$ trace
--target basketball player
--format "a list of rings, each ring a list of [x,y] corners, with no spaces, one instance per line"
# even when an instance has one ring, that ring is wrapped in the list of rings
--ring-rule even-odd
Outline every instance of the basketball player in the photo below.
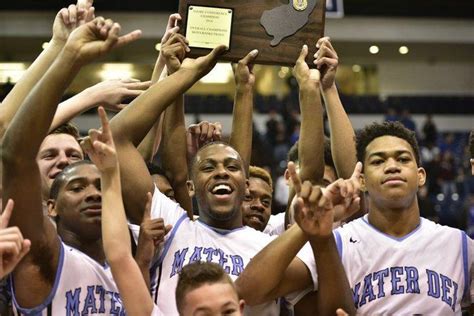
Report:
[[[190,194],[197,197],[200,217],[197,221],[191,221],[183,209],[161,194],[157,189],[153,191],[152,218],[163,218],[165,223],[174,227],[165,240],[164,248],[154,262],[152,269],[152,293],[161,313],[168,315],[177,313],[174,297],[170,296],[170,289],[175,289],[179,272],[187,264],[197,261],[210,261],[219,263],[234,280],[240,274],[254,255],[270,242],[270,237],[247,227],[242,226],[242,216],[240,210],[246,187],[245,163],[236,150],[224,143],[212,143],[201,148],[193,161],[191,168],[191,179],[188,183]],[[145,93],[132,104],[112,119],[111,125],[120,163],[122,179],[122,188],[127,214],[132,222],[138,222],[142,217],[146,193],[154,189],[151,179],[135,148],[147,131],[163,110],[165,104],[170,102],[184,89],[177,91],[170,89],[156,91],[152,94]],[[315,273],[314,258],[310,250],[305,247],[292,262],[286,271],[281,271],[286,279],[262,301],[263,305],[247,310],[251,315],[278,315],[279,305],[273,300],[296,291],[292,296],[288,296],[287,300],[293,303],[299,299],[302,290],[312,287],[315,281],[312,277]],[[195,62],[184,58],[176,81],[188,88],[197,75],[189,74],[189,68],[197,63],[204,63],[207,58],[198,58]],[[240,63],[245,64],[251,62],[256,56],[256,52],[250,52]],[[212,64],[206,62],[203,66],[196,65],[199,73],[207,70]],[[341,303],[342,297],[335,295],[333,299]],[[178,56],[184,55],[181,51]]]
[[[218,264],[207,262],[195,262],[183,267],[180,273],[176,290],[176,301],[179,314],[183,316],[191,316],[200,313],[207,315],[228,315],[237,316],[242,315],[243,309],[245,303],[239,297],[234,284],[230,278],[222,268]]]
[[[425,183],[426,175],[424,170],[420,165],[419,151],[414,133],[405,128],[399,122],[386,122],[382,124],[374,123],[364,128],[357,136],[357,157],[365,163],[361,179],[361,187],[368,192],[370,209],[368,214],[337,229],[334,233],[338,248],[353,294],[353,300],[358,314],[370,315],[377,314],[461,314],[462,307],[470,307],[473,296],[471,278],[474,259],[474,243],[463,231],[440,225],[420,217],[417,199],[417,189]],[[272,256],[286,255],[286,251],[282,250]],[[255,267],[263,263],[253,259]],[[259,280],[253,280],[260,285]]]
[[[67,167],[56,178],[53,184],[48,205],[52,214],[57,215],[57,231],[49,220],[41,212],[41,180],[36,158],[40,146],[49,129],[59,100],[69,84],[83,65],[103,55],[115,47],[129,43],[140,36],[139,30],[119,37],[120,26],[111,20],[98,18],[81,26],[71,33],[62,51],[25,100],[7,130],[4,138],[2,159],[4,167],[3,179],[5,200],[11,198],[18,201],[10,223],[19,227],[26,238],[31,239],[31,250],[13,272],[12,283],[13,302],[18,313],[44,315],[48,314],[60,315],[64,314],[95,313],[111,314],[123,311],[115,284],[110,276],[110,272],[104,265],[104,258],[100,236],[100,217],[101,203],[99,174],[96,167],[86,162],[78,162]]]
[[[249,184],[248,193],[245,194],[245,198],[242,204],[242,212],[243,224],[251,227],[259,231],[264,231],[271,215],[272,199],[273,188],[271,176],[265,169],[254,166],[250,166],[249,171],[249,176],[248,180]]]

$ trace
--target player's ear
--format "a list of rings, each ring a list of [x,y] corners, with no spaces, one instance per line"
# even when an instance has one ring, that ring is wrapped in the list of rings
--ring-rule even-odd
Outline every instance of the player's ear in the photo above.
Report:
[[[360,175],[360,186],[361,184],[360,188],[361,192],[367,192],[365,178],[365,176],[362,172]]]
[[[420,167],[418,169],[418,187],[420,187],[424,185],[426,181],[426,172],[424,168]]]
[[[289,186],[290,175],[288,169],[286,168],[284,174],[284,178],[287,186],[288,184]]]
[[[48,211],[48,215],[53,218],[56,218],[58,214],[57,215],[55,200],[53,199],[48,199],[47,203]]]
[[[244,315],[243,314],[243,312],[245,305],[245,301],[241,299],[239,302],[239,306],[240,314]]]
[[[188,180],[186,183],[188,191],[188,193],[191,198],[195,196],[195,188],[194,184],[192,180]]]

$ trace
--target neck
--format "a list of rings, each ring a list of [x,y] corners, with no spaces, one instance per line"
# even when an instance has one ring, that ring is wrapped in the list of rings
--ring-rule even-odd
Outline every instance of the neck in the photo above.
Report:
[[[81,238],[75,233],[69,230],[64,229],[61,225],[58,225],[58,233],[64,243],[77,249],[84,253],[96,261],[101,264],[105,264],[105,256],[102,244],[102,240],[100,238],[96,239],[89,239]]]
[[[382,207],[374,201],[370,201],[370,208],[368,216],[369,223],[385,234],[399,238],[408,234],[414,230],[420,223],[420,217],[417,199],[415,198],[409,207]]]
[[[241,213],[239,211],[238,216],[234,216],[231,218],[227,220],[220,220],[212,218],[207,214],[200,213],[199,220],[209,226],[214,228],[221,229],[230,230],[242,227],[243,226],[242,221]]]

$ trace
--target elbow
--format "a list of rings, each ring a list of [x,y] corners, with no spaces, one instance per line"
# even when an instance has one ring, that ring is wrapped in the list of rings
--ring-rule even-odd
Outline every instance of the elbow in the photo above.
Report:
[[[257,286],[253,287],[246,284],[240,278],[235,281],[235,285],[239,298],[244,300],[246,305],[253,306],[257,305],[262,304],[271,300],[268,293],[263,293],[261,288]],[[249,284],[256,284],[254,282]]]

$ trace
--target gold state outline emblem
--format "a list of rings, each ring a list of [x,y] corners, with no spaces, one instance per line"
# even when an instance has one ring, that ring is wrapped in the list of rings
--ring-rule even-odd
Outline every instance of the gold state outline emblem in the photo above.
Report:
[[[293,6],[296,10],[301,11],[305,10],[306,9],[308,4],[307,0],[293,0]]]

